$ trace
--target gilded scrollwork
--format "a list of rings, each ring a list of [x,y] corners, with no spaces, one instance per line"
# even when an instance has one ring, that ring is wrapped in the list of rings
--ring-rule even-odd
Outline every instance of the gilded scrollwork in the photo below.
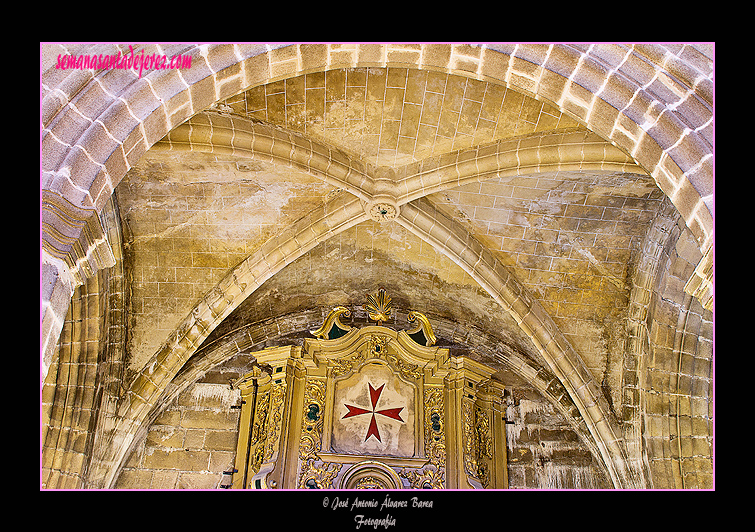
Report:
[[[407,479],[412,487],[416,489],[443,489],[445,485],[446,450],[445,445],[445,412],[443,394],[443,388],[437,387],[425,387],[424,392],[424,426],[425,450],[429,463],[421,468],[403,468],[399,471],[399,475]]]
[[[310,378],[306,381],[304,404],[304,413],[302,424],[300,450],[300,458],[303,462],[312,457],[316,457],[316,453],[320,451],[323,423],[326,388],[326,384],[323,379]]]
[[[301,489],[320,489],[331,488],[333,483],[333,479],[337,476],[341,468],[341,464],[333,463],[325,464],[327,463],[310,458],[303,464],[298,486]]]
[[[316,330],[312,330],[311,333],[317,338],[326,340],[331,338],[331,331],[335,326],[342,334],[349,331],[352,328],[342,323],[340,319],[341,316],[349,317],[351,313],[349,309],[342,306],[336,307],[329,313],[321,327]]]
[[[439,387],[426,387],[424,390],[424,407],[425,417],[424,421],[425,451],[430,463],[439,468],[444,468],[446,452],[445,443],[445,412],[443,396],[443,389]]]
[[[490,481],[490,467],[493,456],[493,445],[490,424],[488,413],[483,409],[478,406],[475,410],[475,430],[477,457],[477,475],[483,487],[488,488]]]
[[[252,427],[250,442],[250,456],[249,471],[258,472],[265,458],[265,446],[268,435],[268,432],[266,428],[269,409],[270,397],[270,392],[263,392],[258,394],[256,401],[256,405]]]
[[[475,431],[478,456],[488,458],[493,458],[493,447],[490,426],[490,421],[487,413],[482,408],[478,407],[475,410]]]
[[[425,339],[424,343],[421,345],[430,346],[435,344],[437,340],[433,331],[432,326],[425,315],[416,311],[411,311],[408,315],[408,321],[416,324],[412,329],[407,330],[407,334],[411,336],[415,335],[421,331]]]
[[[367,338],[367,342],[359,349],[354,353],[332,361],[332,376],[337,377],[348,374],[365,361],[373,359],[379,359],[387,362],[402,375],[405,379],[412,380],[419,379],[422,375],[422,371],[418,365],[407,363],[393,353],[390,346],[391,340],[391,336],[372,334]]]
[[[402,359],[391,352],[390,345],[391,337],[378,335],[373,334],[369,337],[367,342],[370,358],[378,358],[386,361],[402,374],[404,378],[411,380],[420,378],[422,373],[417,365],[404,362]]]
[[[405,362],[398,357],[390,353],[386,350],[381,356],[381,358],[387,361],[392,365],[407,379],[418,379],[423,375],[418,365],[407,363]]]
[[[490,465],[493,458],[493,443],[488,413],[481,407],[473,405],[472,401],[464,401],[463,407],[464,445],[464,460],[465,472],[470,476],[478,479],[483,487],[488,487],[490,480]]]
[[[476,441],[474,429],[475,426],[473,405],[471,401],[463,400],[462,405],[462,421],[464,438],[463,439],[463,445],[464,469],[468,476],[477,477],[477,462]]]
[[[281,430],[286,389],[286,383],[284,381],[274,385],[270,393],[269,419],[267,432],[265,453],[264,454],[264,460],[268,461],[272,459],[278,447]]]
[[[317,454],[321,449],[324,420],[324,411],[326,392],[326,383],[323,379],[309,378],[306,383],[299,455],[301,467],[298,483],[298,488],[330,488],[333,480],[340,470],[340,464],[325,464],[320,461]]]
[[[355,353],[332,361],[332,373],[334,377],[338,377],[350,373],[356,364],[357,366],[368,357],[368,349],[362,349]]]
[[[373,334],[368,337],[367,345],[369,346],[369,351],[375,356],[380,356],[386,352],[387,346],[390,341],[390,337],[378,335]]]
[[[412,488],[417,489],[443,489],[445,486],[445,470],[441,468],[440,469],[433,466],[426,466],[421,469],[414,469],[404,468],[399,471],[399,476],[406,478],[409,482]]]
[[[355,489],[385,489],[385,485],[376,477],[372,476],[367,476],[360,479],[356,482]]]

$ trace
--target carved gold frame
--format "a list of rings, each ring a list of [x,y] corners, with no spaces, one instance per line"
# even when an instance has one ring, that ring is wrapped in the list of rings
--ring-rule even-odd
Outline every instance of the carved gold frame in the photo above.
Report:
[[[375,487],[382,485],[417,488],[501,488],[507,486],[506,462],[504,385],[493,377],[493,370],[468,358],[451,356],[449,350],[438,346],[429,320],[419,312],[410,313],[413,329],[397,331],[379,324],[357,328],[342,324],[340,317],[350,315],[347,307],[336,307],[302,347],[275,347],[255,353],[259,366],[234,384],[241,391],[242,407],[233,488],[299,488]],[[371,363],[383,364],[414,390],[414,455],[408,457],[359,455],[334,452],[332,445],[335,385]],[[389,298],[383,298],[383,316],[387,315]],[[421,330],[425,346],[416,341]],[[330,334],[334,327],[340,329],[336,335]]]

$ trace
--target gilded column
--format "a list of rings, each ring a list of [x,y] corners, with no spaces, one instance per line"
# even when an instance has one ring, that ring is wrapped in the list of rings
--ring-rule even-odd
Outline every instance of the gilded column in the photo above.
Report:
[[[451,489],[468,489],[473,487],[467,481],[464,461],[465,457],[464,448],[465,439],[463,430],[464,426],[464,393],[465,379],[462,371],[453,371],[446,377],[445,386],[446,424],[446,488]]]
[[[446,469],[447,489],[501,488],[506,486],[506,460],[504,407],[503,402],[503,384],[491,379],[492,370],[469,359],[458,358],[453,363],[453,367],[445,380],[446,420]]]
[[[505,388],[501,382],[489,380],[479,384],[477,392],[477,399],[475,403],[475,428],[478,476],[484,488],[501,489],[508,487],[507,470],[506,464],[507,458],[506,450],[505,407],[503,396]]]
[[[306,383],[307,379],[307,370],[300,357],[301,349],[296,347],[297,352],[288,361],[286,370],[287,390],[284,413],[284,429],[281,439],[280,446],[282,453],[270,477],[275,484],[270,487],[286,489],[293,489],[297,488],[298,465]]]
[[[265,447],[267,433],[265,427],[267,420],[272,382],[270,375],[255,367],[252,372],[244,377],[237,385],[241,392],[242,406],[239,427],[240,432],[238,440],[235,466],[237,470],[232,483],[233,489],[244,489],[254,487],[249,485],[252,477],[258,471],[264,459]]]

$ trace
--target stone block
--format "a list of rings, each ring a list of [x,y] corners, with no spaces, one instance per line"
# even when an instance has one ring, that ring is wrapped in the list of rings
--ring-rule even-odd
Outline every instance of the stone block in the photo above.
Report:
[[[181,474],[177,482],[177,488],[180,489],[203,490],[213,489],[217,487],[221,479],[220,475],[213,473],[181,473]]]
[[[151,471],[128,469],[124,469],[119,476],[116,487],[119,489],[149,489],[151,486],[153,472]]]
[[[167,425],[154,425],[150,430],[146,439],[146,446],[149,447],[176,448],[181,448],[184,444],[184,432],[176,427]]]
[[[185,428],[197,428],[221,430],[235,430],[238,417],[238,413],[224,412],[218,412],[210,410],[185,410],[181,423],[181,426]]]
[[[385,64],[385,45],[381,44],[359,44],[357,51],[357,60],[361,66],[381,66]]]
[[[204,444],[204,449],[215,451],[233,451],[236,449],[237,437],[237,432],[229,430],[223,431],[208,430],[205,435]]]
[[[185,471],[205,471],[208,469],[210,452],[204,451],[170,450],[155,449],[150,451],[145,452],[143,466],[149,469],[169,469]]]
[[[148,487],[151,489],[175,489],[178,478],[180,473],[177,471],[157,470],[152,472],[152,477],[150,485]],[[141,486],[140,489],[144,489]]]
[[[215,473],[221,473],[229,468],[233,466],[235,457],[235,448],[233,452],[217,451],[211,451],[209,471]]]
[[[204,448],[204,444],[206,431],[203,429],[187,429],[183,445],[184,449],[192,449],[192,450]]]

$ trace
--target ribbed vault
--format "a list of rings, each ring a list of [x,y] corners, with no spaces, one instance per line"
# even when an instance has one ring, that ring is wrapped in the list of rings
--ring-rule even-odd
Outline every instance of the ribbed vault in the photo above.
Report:
[[[369,218],[359,200],[341,195],[266,242],[262,249],[230,272],[190,314],[137,379],[131,389],[134,399],[121,416],[134,430],[141,425],[167,384],[209,333],[243,300],[266,280],[321,242]],[[533,340],[550,367],[563,381],[596,438],[611,470],[616,462],[623,465],[622,452],[614,443],[617,439],[606,412],[605,400],[582,362],[547,314],[515,277],[464,229],[436,212],[430,212],[419,204],[419,208],[409,205],[403,206],[396,222],[444,253],[469,274],[507,311],[513,315],[518,323]],[[620,482],[618,475],[614,470],[615,482]],[[280,152],[291,153],[291,148]]]
[[[114,392],[111,421],[99,426],[89,484],[111,487],[135,443],[168,401],[202,374],[239,351],[254,346],[248,323],[238,317],[257,291],[281,275],[280,285],[296,291],[285,275],[346,238],[404,265],[407,276],[427,271],[482,298],[494,323],[466,323],[459,314],[431,316],[450,343],[479,329],[485,340],[472,346],[480,356],[516,374],[554,404],[601,463],[615,488],[651,486],[641,434],[643,400],[629,396],[645,379],[643,366],[649,347],[641,338],[655,307],[648,302],[660,278],[671,279],[658,262],[665,259],[690,292],[712,309],[712,76],[704,56],[644,46],[594,46],[328,45],[175,47],[169,50],[193,56],[190,71],[154,72],[135,80],[126,72],[49,72],[43,76],[43,284],[43,367],[51,360],[72,291],[85,278],[122,260],[132,281],[128,389]],[[124,219],[124,253],[113,252],[97,215],[112,195]],[[330,295],[315,306],[299,300],[288,312],[305,332],[333,304],[359,305]],[[688,298],[682,302],[681,337],[671,351],[700,357],[705,348],[684,341],[691,307]],[[675,233],[658,221],[662,211],[687,231]],[[409,309],[422,293],[400,294]],[[283,319],[284,313],[262,315],[264,323]],[[364,287],[357,282],[344,287],[344,296]],[[438,309],[451,296],[436,290]],[[667,251],[675,246],[682,262]],[[697,305],[692,312],[709,318]]]

